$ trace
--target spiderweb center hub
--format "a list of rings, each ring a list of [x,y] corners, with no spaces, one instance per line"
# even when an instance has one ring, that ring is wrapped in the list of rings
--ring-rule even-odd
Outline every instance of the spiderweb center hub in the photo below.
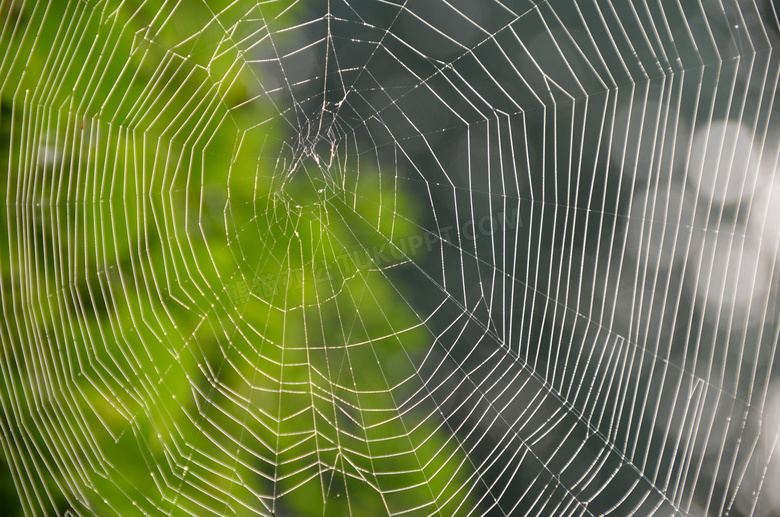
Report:
[[[280,191],[282,197],[295,208],[307,211],[315,210],[324,205],[328,200],[340,190],[340,170],[336,154],[336,142],[321,138],[305,142],[299,145],[290,164],[284,172],[284,177]]]

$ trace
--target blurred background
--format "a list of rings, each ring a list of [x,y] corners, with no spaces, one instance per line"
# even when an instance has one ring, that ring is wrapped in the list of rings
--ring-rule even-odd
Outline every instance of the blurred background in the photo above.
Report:
[[[780,211],[777,11],[772,1],[630,2],[326,1],[58,2],[0,1],[0,341],[2,345],[0,501],[8,515],[776,515],[779,511],[780,386],[773,368],[778,338]]]

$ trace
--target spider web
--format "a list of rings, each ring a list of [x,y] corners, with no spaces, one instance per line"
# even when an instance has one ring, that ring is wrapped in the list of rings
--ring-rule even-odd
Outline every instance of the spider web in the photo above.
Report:
[[[778,334],[778,265],[780,181],[776,176],[780,129],[776,113],[778,25],[774,2],[413,0],[52,2],[0,1],[0,169],[2,173],[2,361],[0,443],[13,487],[10,505],[25,515],[774,515],[778,510],[780,386],[773,371]]]

